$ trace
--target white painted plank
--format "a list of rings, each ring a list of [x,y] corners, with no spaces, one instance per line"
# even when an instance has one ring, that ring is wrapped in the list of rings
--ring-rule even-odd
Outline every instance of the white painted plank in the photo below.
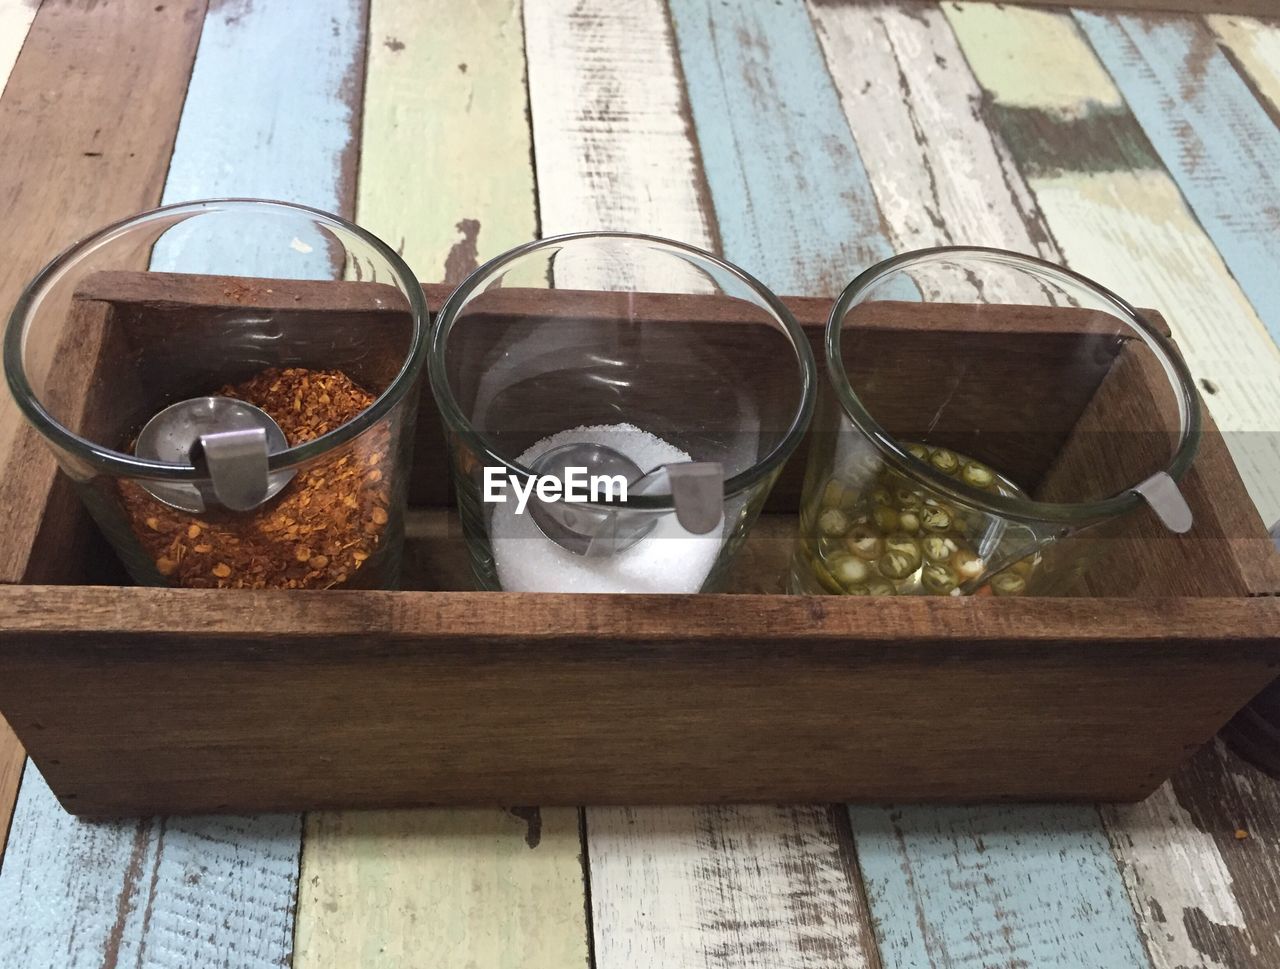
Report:
[[[955,41],[950,26],[937,7],[888,3],[813,3],[811,11],[828,66],[879,204],[886,230],[896,252],[941,245],[975,245],[999,247],[1054,260],[1060,256],[1024,182],[981,116],[981,91]]]
[[[625,0],[611,3],[600,0],[534,0],[525,7],[526,46],[542,231],[544,235],[592,229],[613,229],[656,234],[705,248],[715,247],[714,228],[710,219],[665,11],[660,0]]]
[[[680,966],[833,969],[872,965],[874,943],[862,907],[851,903],[858,892],[847,842],[843,844],[833,808],[824,807],[726,806],[588,810],[587,830],[590,852],[597,963],[599,967]]]

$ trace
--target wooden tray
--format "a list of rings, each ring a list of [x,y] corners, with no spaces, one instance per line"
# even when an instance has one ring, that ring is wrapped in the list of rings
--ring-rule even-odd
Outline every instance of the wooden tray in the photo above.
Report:
[[[84,815],[476,804],[552,804],[747,801],[1141,799],[1280,671],[1280,575],[1276,554],[1212,425],[1184,487],[1198,523],[1190,536],[1171,538],[1145,513],[1134,515],[1112,545],[1132,579],[1125,598],[1107,596],[1116,576],[1100,566],[1088,575],[1094,596],[1046,599],[805,598],[780,595],[780,577],[791,549],[801,456],[793,459],[735,568],[732,595],[582,596],[471,592],[459,528],[449,507],[444,446],[432,397],[424,386],[403,592],[225,592],[131,587],[61,480],[49,497],[30,571],[42,584],[0,585],[0,708],[66,809]],[[1049,427],[1011,445],[1008,458],[1047,489],[1100,408],[1142,403],[1125,347],[1084,311],[1015,307],[921,308],[903,304],[865,322],[888,362],[902,347],[973,356],[1003,393],[1033,395]],[[403,327],[403,310],[370,305],[359,285],[104,273],[81,288],[75,307],[130,332],[262,320],[305,322],[321,340],[349,334],[352,314]],[[701,320],[731,339],[736,311],[711,298],[643,296],[637,311],[660,319]],[[816,345],[829,304],[826,300],[787,300]],[[74,354],[120,352],[105,338],[99,345],[60,348],[71,370]],[[540,313],[538,299],[513,299],[510,313]],[[429,285],[428,301],[438,308],[446,290]]]

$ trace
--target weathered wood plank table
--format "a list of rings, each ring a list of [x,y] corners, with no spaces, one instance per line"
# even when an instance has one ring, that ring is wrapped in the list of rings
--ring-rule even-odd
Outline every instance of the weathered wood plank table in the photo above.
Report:
[[[481,260],[537,235],[600,227],[656,232],[724,253],[782,293],[832,294],[861,269],[894,251],[953,242],[1003,246],[1060,261],[1166,313],[1264,520],[1280,519],[1280,128],[1280,25],[1234,13],[1271,11],[1271,0],[1134,0],[1132,13],[952,2],[795,0],[310,0],[0,0],[0,306],[58,248],[103,222],[164,201],[231,195],[288,198],[352,216],[400,249],[423,281],[456,281]],[[1116,806],[793,806],[460,810],[79,822],[63,812],[0,720],[0,967],[556,967],[1204,967],[1280,966],[1280,786],[1214,743],[1145,803]],[[0,480],[0,581],[29,574],[35,497]],[[0,464],[52,462],[31,444],[7,395],[0,402]]]

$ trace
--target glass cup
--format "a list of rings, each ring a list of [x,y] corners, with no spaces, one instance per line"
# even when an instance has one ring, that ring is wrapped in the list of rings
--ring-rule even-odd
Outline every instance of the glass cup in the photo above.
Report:
[[[627,233],[595,232],[549,238],[512,250],[477,270],[449,297],[433,334],[429,370],[449,442],[461,518],[475,576],[482,588],[514,591],[695,592],[716,587],[809,422],[815,388],[813,355],[799,327],[782,303],[751,276],[713,256],[677,242]],[[516,491],[540,481],[565,486],[574,467],[610,486],[579,489],[576,502],[533,491],[522,508]]]
[[[32,280],[14,308],[5,336],[4,359],[9,386],[26,417],[45,439],[136,582],[199,588],[277,588],[386,587],[396,583],[403,536],[403,516],[419,382],[427,348],[427,315],[420,287],[402,258],[368,232],[336,216],[287,203],[255,200],[211,200],[167,206],[106,227],[61,253]]]
[[[1126,301],[1075,273],[1036,259],[988,248],[942,248],[903,254],[873,267],[854,280],[834,303],[825,332],[828,386],[820,397],[806,473],[798,539],[787,584],[792,593],[874,595],[1060,594],[1076,590],[1078,579],[1097,562],[1117,521],[1148,503],[1171,531],[1189,530],[1192,516],[1176,484],[1192,463],[1200,430],[1199,400],[1187,369],[1166,339]],[[1123,581],[1117,578],[1109,589],[1123,595]]]

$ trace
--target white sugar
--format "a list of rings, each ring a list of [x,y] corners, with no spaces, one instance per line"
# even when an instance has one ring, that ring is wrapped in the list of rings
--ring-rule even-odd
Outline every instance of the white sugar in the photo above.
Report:
[[[610,557],[584,557],[568,551],[545,536],[528,511],[516,516],[513,500],[493,505],[490,533],[496,569],[502,589],[511,591],[634,593],[696,593],[704,583],[719,553],[723,523],[708,535],[696,535],[684,529],[673,514],[661,516],[653,530],[633,547]],[[571,428],[536,442],[516,460],[527,468],[544,452],[571,443],[588,443],[606,446],[624,454],[647,474],[659,465],[690,461],[690,455],[658,437],[628,423]]]

